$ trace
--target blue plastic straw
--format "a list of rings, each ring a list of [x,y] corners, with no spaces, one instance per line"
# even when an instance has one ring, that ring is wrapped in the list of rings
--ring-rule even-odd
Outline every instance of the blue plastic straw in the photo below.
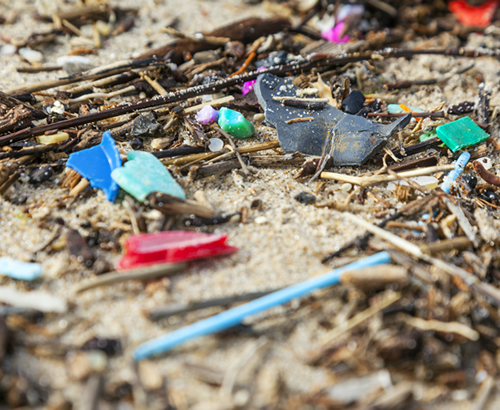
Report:
[[[212,334],[239,324],[246,317],[288,302],[293,299],[306,295],[317,289],[322,288],[339,283],[343,273],[347,271],[364,268],[390,262],[390,255],[386,252],[379,253],[334,270],[322,275],[283,289],[198,322],[151,340],[139,346],[134,353],[134,360],[140,360],[163,353],[180,344],[200,336]]]
[[[471,156],[469,152],[466,151],[461,154],[457,160],[455,165],[455,169],[451,171],[444,179],[444,181],[441,185],[441,188],[444,192],[449,193],[456,179],[461,175]]]

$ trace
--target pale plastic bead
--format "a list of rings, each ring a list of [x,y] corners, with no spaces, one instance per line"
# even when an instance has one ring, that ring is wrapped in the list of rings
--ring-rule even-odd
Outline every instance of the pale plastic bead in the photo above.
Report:
[[[211,138],[210,140],[209,147],[208,147],[210,151],[215,152],[221,151],[224,147],[224,144],[222,140],[218,138]]]

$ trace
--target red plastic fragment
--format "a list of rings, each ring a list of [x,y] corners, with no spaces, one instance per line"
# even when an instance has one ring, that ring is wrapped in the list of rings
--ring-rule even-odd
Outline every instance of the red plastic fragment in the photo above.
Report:
[[[459,0],[449,2],[449,9],[463,26],[470,27],[486,27],[490,24],[496,8],[498,5],[498,0],[490,0],[479,6],[473,6],[464,0]]]
[[[117,264],[116,269],[128,269],[140,266],[161,263],[172,263],[205,258],[232,253],[239,249],[225,244],[228,234],[220,235],[216,235],[187,231],[168,231],[154,234],[144,234],[131,236],[125,243],[126,253]]]

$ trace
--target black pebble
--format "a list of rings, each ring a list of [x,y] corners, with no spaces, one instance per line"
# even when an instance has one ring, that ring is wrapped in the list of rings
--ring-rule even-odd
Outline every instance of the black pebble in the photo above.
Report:
[[[143,143],[141,139],[137,138],[134,139],[130,141],[130,145],[133,150],[139,150],[143,147]]]
[[[85,342],[79,349],[85,351],[96,350],[100,350],[104,352],[108,356],[113,356],[121,353],[122,349],[120,341],[115,339],[108,339],[93,337]]]
[[[496,202],[497,198],[498,198],[496,193],[491,191],[486,191],[481,194],[481,197],[488,202],[492,203]]]
[[[35,168],[30,172],[29,177],[29,183],[34,184],[42,183],[46,181],[52,177],[54,173],[54,172],[51,166],[46,166],[42,167]]]
[[[477,177],[471,174],[467,174],[462,177],[464,181],[468,184],[472,191],[473,190],[474,190],[477,184]]]
[[[365,100],[363,93],[357,90],[353,90],[342,102],[342,110],[347,113],[351,114],[355,114],[359,112],[363,107]]]
[[[302,204],[307,205],[315,203],[316,199],[315,195],[305,192],[301,192],[294,197],[295,200]]]

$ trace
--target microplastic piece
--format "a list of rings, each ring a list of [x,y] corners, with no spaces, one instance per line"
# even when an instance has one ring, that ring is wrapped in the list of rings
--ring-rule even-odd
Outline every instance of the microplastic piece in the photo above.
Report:
[[[209,146],[208,147],[211,152],[218,152],[222,150],[224,148],[224,144],[222,140],[218,138],[211,138],[209,142]]]
[[[60,132],[58,133],[47,135],[41,135],[36,137],[37,141],[41,144],[46,145],[54,144],[66,141],[69,137],[69,134],[68,134],[64,132]]]
[[[345,22],[341,22],[334,27],[321,33],[321,37],[326,40],[333,43],[345,43],[349,41],[349,37],[346,35],[342,36],[342,31],[343,33],[345,26]]]
[[[233,137],[242,139],[250,137],[254,131],[254,125],[247,120],[242,114],[236,111],[224,107],[219,110],[219,118],[218,122],[221,129],[229,133]]]
[[[141,360],[166,352],[183,343],[198,337],[218,332],[241,323],[246,317],[286,303],[293,299],[307,295],[316,290],[339,283],[343,273],[354,270],[387,263],[391,260],[390,255],[386,252],[382,252],[333,270],[324,274],[285,288],[208,318],[179,329],[144,343],[137,347],[133,354],[134,360]]]
[[[463,172],[471,156],[469,152],[465,151],[460,155],[455,164],[455,169],[451,171],[444,179],[442,185],[441,183],[441,188],[444,192],[449,193],[456,180]]]
[[[490,24],[499,2],[496,0],[487,1],[480,5],[476,6],[470,5],[466,0],[450,1],[449,4],[449,9],[461,24],[467,27],[486,27]]]
[[[117,269],[129,269],[144,265],[164,263],[175,263],[217,256],[235,252],[238,248],[226,245],[227,235],[216,235],[187,231],[168,231],[152,234],[145,234],[132,236],[128,238],[125,244],[126,253],[117,264]]]
[[[423,142],[430,139],[438,137],[435,129],[433,129],[429,131],[424,133],[419,136],[419,141],[422,142]]]
[[[200,123],[204,125],[217,121],[219,117],[219,115],[218,111],[213,108],[212,106],[208,105],[204,107],[196,114],[196,120]]]
[[[160,161],[152,154],[148,152],[138,151],[129,151],[127,154],[128,161],[120,168],[113,171],[111,176],[116,183],[124,190],[136,198],[138,201],[143,202],[150,193],[155,192],[159,192],[185,199],[185,194],[183,190]]]
[[[475,145],[484,141],[489,138],[489,134],[482,130],[470,117],[466,116],[452,122],[440,126],[436,128],[437,135],[453,153],[461,149]]]
[[[41,276],[42,272],[42,266],[37,263],[28,263],[15,260],[9,257],[0,257],[0,275],[7,276],[15,279],[31,281]]]
[[[119,186],[111,177],[111,173],[115,170],[121,168],[121,160],[114,141],[109,131],[106,131],[103,135],[101,143],[94,147],[71,154],[67,162],[66,166],[73,169],[85,178],[89,180],[92,187],[102,189],[110,202],[114,202],[119,192]]]
[[[396,132],[401,130],[411,121],[411,114],[407,114],[391,124],[379,124],[359,116],[347,114],[327,104],[322,110],[308,110],[303,108],[286,106],[280,101],[273,100],[273,97],[295,97],[298,90],[292,83],[292,78],[282,78],[269,74],[263,74],[258,77],[254,90],[265,113],[265,124],[274,126],[277,130],[281,148],[287,153],[299,152],[303,154],[320,156],[324,153],[331,155],[335,166],[344,165],[361,165],[386,144],[389,137]],[[290,120],[303,118],[308,116],[313,120],[290,122]]]
[[[405,113],[406,111],[402,108],[400,104],[388,104],[387,109],[388,112],[391,113]],[[423,112],[423,110],[419,108],[410,106],[407,106],[411,111],[416,112]]]

